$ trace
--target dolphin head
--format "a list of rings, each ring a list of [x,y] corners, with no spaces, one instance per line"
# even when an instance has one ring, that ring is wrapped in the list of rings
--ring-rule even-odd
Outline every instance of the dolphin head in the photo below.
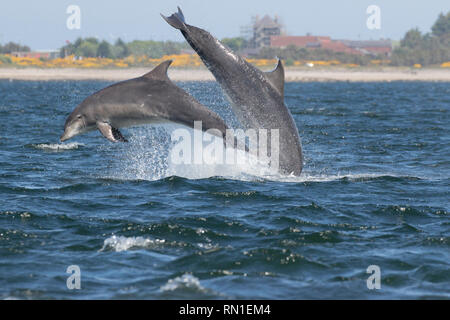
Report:
[[[86,105],[85,101],[78,106],[78,107],[74,109],[72,113],[67,117],[64,128],[64,132],[60,138],[61,142],[65,141],[79,134],[94,130],[96,126],[96,122],[95,122],[87,111]]]

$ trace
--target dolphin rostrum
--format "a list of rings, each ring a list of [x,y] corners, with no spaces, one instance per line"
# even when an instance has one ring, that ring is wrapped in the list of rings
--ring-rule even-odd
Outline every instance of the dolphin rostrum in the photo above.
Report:
[[[167,76],[167,70],[172,61],[168,60],[163,62],[148,73],[140,77],[113,84],[89,96],[79,105],[73,111],[68,117],[65,123],[64,133],[59,140],[65,141],[79,134],[98,129],[105,138],[113,142],[127,142],[119,130],[119,128],[137,125],[167,122],[174,122],[194,128],[194,121],[202,121],[202,130],[215,129],[219,130],[222,138],[226,135],[227,126],[221,117],[201,104],[183,90],[175,85]],[[209,131],[219,136],[216,130]]]
[[[263,72],[246,61],[227,47],[205,30],[186,24],[182,11],[178,6],[178,12],[173,14],[169,17],[161,16],[174,28],[179,29],[189,44],[198,54],[204,63],[217,80],[232,104],[233,110],[243,126],[247,128],[260,129],[279,129],[279,168],[282,173],[300,175],[303,164],[302,148],[297,127],[288,109],[284,103],[284,69],[280,59],[276,68],[271,72]]]

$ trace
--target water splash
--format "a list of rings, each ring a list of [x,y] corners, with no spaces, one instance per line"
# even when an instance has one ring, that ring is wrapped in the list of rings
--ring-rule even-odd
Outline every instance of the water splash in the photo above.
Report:
[[[186,273],[188,274],[184,274],[180,277],[177,277],[173,279],[169,279],[167,283],[160,288],[162,292],[169,291],[173,291],[179,289],[192,289],[200,291],[204,291],[206,289],[200,284],[200,280],[191,274]]]
[[[158,180],[172,176],[177,176],[190,179],[203,179],[218,176],[233,179],[245,180],[278,174],[265,163],[242,151],[236,150],[234,164],[224,164],[222,159],[214,155],[205,154],[203,158],[205,161],[201,164],[177,164],[172,161],[173,157],[172,151],[175,143],[171,141],[170,134],[177,126],[170,124],[165,124],[148,127],[140,127],[129,131],[133,134],[130,138],[130,142],[117,157],[112,169],[108,174],[108,178],[128,180]],[[205,142],[203,146],[204,150],[210,142]],[[187,129],[190,133],[193,137],[193,129]],[[191,154],[193,155],[195,151],[192,143],[192,149]]]
[[[117,252],[126,251],[132,248],[145,248],[157,246],[165,243],[165,240],[161,239],[154,239],[156,240],[140,237],[132,237],[118,236],[114,235],[104,240],[104,244],[100,251],[104,251],[110,249]]]
[[[69,150],[73,150],[78,149],[84,146],[84,144],[75,142],[70,142],[72,143],[60,144],[47,144],[49,143],[36,144],[26,145],[32,148],[49,151],[56,151],[56,152]]]
[[[419,177],[412,175],[389,172],[344,172],[330,174],[322,169],[317,169],[312,165],[305,169],[300,176],[288,175],[281,174],[265,163],[240,150],[236,151],[234,164],[224,164],[222,159],[216,158],[212,155],[204,154],[204,164],[176,164],[171,161],[174,142],[171,141],[170,133],[178,126],[174,124],[164,124],[150,127],[141,127],[130,130],[131,135],[129,144],[124,145],[124,149],[116,157],[117,161],[113,163],[112,167],[106,178],[125,180],[144,180],[153,181],[175,176],[191,179],[205,179],[213,177],[222,177],[228,179],[244,181],[271,181],[292,183],[323,182],[346,180],[357,182],[371,181],[382,178],[395,179],[399,178],[417,180],[424,179],[428,181],[431,177]],[[210,142],[204,142],[203,149],[204,150]],[[195,151],[192,144],[191,154],[193,155]],[[193,135],[193,130],[189,128],[191,135]]]

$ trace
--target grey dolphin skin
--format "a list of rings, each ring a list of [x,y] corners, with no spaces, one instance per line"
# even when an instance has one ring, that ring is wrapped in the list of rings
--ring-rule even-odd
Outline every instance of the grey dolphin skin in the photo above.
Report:
[[[280,59],[274,71],[270,72],[262,72],[229,49],[205,30],[186,24],[182,11],[178,6],[178,12],[173,14],[169,17],[161,16],[174,28],[179,29],[189,44],[197,53],[219,83],[232,104],[233,110],[244,128],[262,129],[279,129],[279,161],[280,171],[285,174],[301,175],[303,163],[302,148],[298,131],[292,116],[284,103],[284,69]]]
[[[68,117],[65,123],[64,133],[59,140],[65,141],[79,134],[97,129],[102,133],[104,137],[113,142],[127,142],[118,129],[123,127],[164,122],[174,122],[194,128],[194,121],[202,121],[202,130],[215,129],[219,130],[222,138],[225,137],[227,126],[219,116],[198,102],[191,96],[173,83],[167,76],[167,70],[172,61],[170,60],[162,63],[146,74],[141,77],[117,83],[103,89],[86,98]]]

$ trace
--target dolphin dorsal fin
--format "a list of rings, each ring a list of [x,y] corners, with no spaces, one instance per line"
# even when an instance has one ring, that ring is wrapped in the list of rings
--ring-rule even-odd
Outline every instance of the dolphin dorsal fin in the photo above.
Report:
[[[267,72],[265,72],[266,77],[271,84],[279,93],[283,98],[284,94],[284,85],[285,79],[284,68],[282,63],[280,59],[278,59],[278,63],[276,67],[273,71]]]
[[[161,63],[149,72],[141,77],[145,78],[155,79],[164,80],[168,80],[167,70],[173,60],[168,60]]]

